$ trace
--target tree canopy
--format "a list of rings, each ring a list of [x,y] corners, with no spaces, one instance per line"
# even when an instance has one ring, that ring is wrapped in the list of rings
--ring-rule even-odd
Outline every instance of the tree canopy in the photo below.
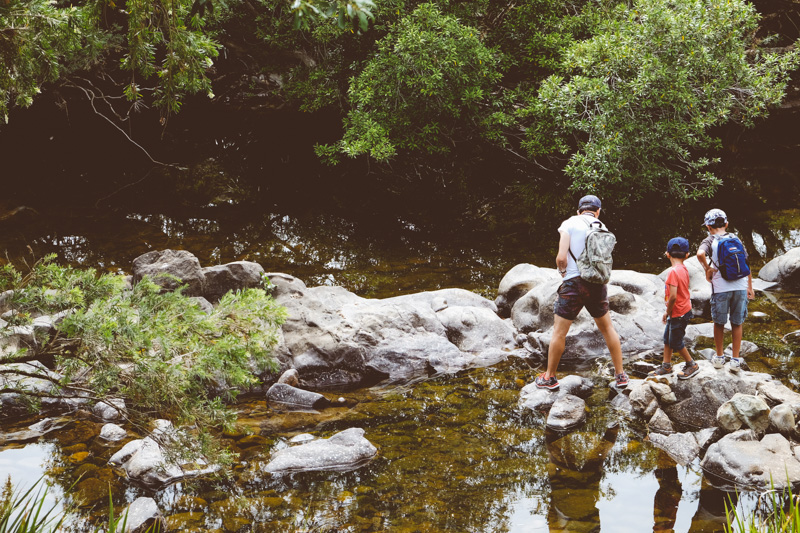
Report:
[[[333,110],[343,119],[341,139],[316,148],[319,155],[331,163],[346,158],[371,158],[381,162],[425,162],[428,157],[451,157],[457,146],[490,146],[567,176],[571,189],[592,190],[627,202],[655,192],[686,200],[711,195],[722,181],[713,171],[720,155],[714,131],[725,124],[750,125],[783,100],[789,76],[798,66],[798,50],[781,36],[777,46],[759,28],[759,15],[748,0],[567,1],[557,0],[490,1],[320,0],[125,0],[119,4],[89,0],[68,4],[37,0],[0,0],[0,116],[7,120],[10,106],[29,106],[39,91],[58,84],[71,84],[106,103],[105,115],[122,123],[148,105],[160,109],[162,123],[179,110],[189,94],[201,93],[215,100],[214,74],[219,52],[259,57],[249,69],[276,76],[281,81],[270,90],[299,111]]]

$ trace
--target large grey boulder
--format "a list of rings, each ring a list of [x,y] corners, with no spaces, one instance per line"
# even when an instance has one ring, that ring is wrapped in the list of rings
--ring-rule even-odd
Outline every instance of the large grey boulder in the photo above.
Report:
[[[59,408],[67,405],[65,400],[58,397],[56,383],[62,378],[59,374],[48,369],[41,363],[36,360],[24,363],[14,363],[0,366],[0,389],[22,391],[43,395],[42,406],[46,408]],[[21,394],[16,392],[1,392],[0,397],[0,415],[4,417],[20,415],[27,413],[29,405]],[[43,377],[33,377],[39,375]]]
[[[202,268],[204,279],[204,296],[209,301],[216,304],[227,292],[251,288],[260,288],[263,284],[264,269],[258,263],[247,261],[238,261],[220,265]]]
[[[523,263],[515,266],[507,272],[501,281],[498,288],[498,295],[495,301],[499,315],[504,318],[508,318],[516,301],[538,285],[545,282],[560,282],[561,278],[554,268],[543,268],[527,263]]]
[[[619,336],[624,353],[651,349],[663,341],[663,326],[660,321],[664,307],[663,298],[657,301],[650,294],[649,299],[627,291],[620,285],[608,284],[608,294],[611,319]],[[554,305],[561,280],[542,282],[518,299],[511,310],[511,317],[515,328],[519,331],[528,334],[529,345],[533,351],[546,353],[552,337],[554,318]],[[592,318],[584,307],[580,312],[571,326],[566,338],[564,358],[598,356],[608,353],[605,341]],[[628,279],[634,276],[622,276],[619,282],[627,286],[633,286],[634,280]]]
[[[273,473],[288,473],[302,471],[331,470],[341,471],[354,469],[364,465],[377,454],[377,449],[364,436],[364,430],[360,428],[350,428],[334,435],[327,439],[318,439],[298,446],[294,446],[277,451],[266,466],[265,471]]]
[[[621,270],[613,269],[611,275],[608,285],[619,286],[627,293],[638,296],[652,305],[658,307],[664,303],[664,281],[655,274],[641,273],[631,270]]]
[[[788,440],[782,435],[775,433],[767,434],[760,441],[752,430],[740,430],[724,437],[709,447],[701,463],[703,471],[713,475],[708,480],[724,488],[730,488],[730,482],[762,490],[769,489],[774,485],[775,489],[782,490],[800,482],[800,464]]]
[[[452,373],[472,366],[495,362],[513,352],[515,342],[512,328],[495,314],[495,303],[463,289],[445,289],[379,300],[362,298],[340,287],[306,287],[303,282],[286,274],[266,274],[274,285],[273,298],[287,309],[288,317],[282,327],[283,341],[276,352],[301,374],[304,385],[317,387],[356,384],[370,375],[388,376],[393,381],[405,380],[435,372]]]
[[[445,329],[448,340],[463,352],[480,352],[498,348],[512,351],[516,346],[514,331],[511,326],[490,309],[479,307],[450,306],[436,313]]]
[[[133,283],[138,283],[146,275],[165,290],[174,290],[179,286],[185,284],[184,295],[189,296],[203,296],[205,275],[199,261],[194,255],[187,251],[166,249],[166,250],[148,252],[134,259],[132,267]]]
[[[717,412],[721,405],[733,398],[738,393],[755,396],[759,384],[773,380],[770,375],[743,371],[734,374],[726,369],[716,370],[710,362],[699,360],[700,372],[689,380],[678,380],[674,375],[670,378],[664,379],[665,383],[656,383],[652,381],[632,382],[629,387],[631,400],[635,413],[639,416],[649,419],[657,408],[661,408],[675,424],[701,428],[717,427]],[[660,386],[664,384],[668,385],[667,390]]]
[[[133,501],[120,515],[125,524],[123,533],[142,533],[149,530],[156,531],[167,531],[167,522],[158,507],[154,499],[147,497],[140,497]]]
[[[784,254],[773,259],[769,262],[759,271],[758,278],[765,281],[777,283],[782,286],[796,286],[800,285],[800,247],[796,247],[791,249]]]
[[[770,431],[780,433],[789,438],[793,437],[796,431],[795,427],[796,421],[792,407],[786,404],[780,404],[771,409],[769,413],[769,423]]]
[[[728,433],[744,428],[752,429],[757,434],[763,434],[770,425],[770,408],[764,400],[754,395],[737,393],[732,398],[721,405],[717,412],[717,425]]]

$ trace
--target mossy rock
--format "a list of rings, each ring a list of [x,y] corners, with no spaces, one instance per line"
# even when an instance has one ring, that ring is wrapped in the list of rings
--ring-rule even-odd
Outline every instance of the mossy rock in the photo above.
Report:
[[[79,483],[75,488],[72,495],[76,502],[81,507],[90,507],[103,502],[108,502],[110,488],[108,482],[95,478],[89,478]]]

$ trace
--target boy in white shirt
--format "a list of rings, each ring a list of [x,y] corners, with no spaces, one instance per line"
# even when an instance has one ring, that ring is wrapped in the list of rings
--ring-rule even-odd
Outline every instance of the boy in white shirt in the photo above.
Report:
[[[719,209],[712,209],[704,215],[704,222],[710,235],[701,242],[696,256],[706,272],[706,278],[712,285],[711,313],[714,324],[714,337],[716,354],[712,359],[715,368],[722,369],[725,359],[723,354],[724,334],[724,326],[730,317],[732,336],[732,356],[730,364],[730,371],[738,372],[743,362],[740,353],[744,321],[747,314],[748,300],[754,299],[755,295],[752,284],[752,274],[732,281],[724,279],[719,268],[719,240],[734,235],[727,232],[728,220],[725,212]],[[742,245],[743,256],[748,257]]]

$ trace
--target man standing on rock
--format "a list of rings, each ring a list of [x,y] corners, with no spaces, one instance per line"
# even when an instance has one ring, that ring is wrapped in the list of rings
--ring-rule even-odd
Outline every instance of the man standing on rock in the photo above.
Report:
[[[725,212],[719,209],[712,209],[704,215],[704,222],[709,234],[701,243],[696,256],[706,272],[706,279],[712,284],[711,313],[714,324],[714,337],[716,354],[712,359],[713,366],[718,369],[723,367],[725,359],[723,352],[725,323],[730,319],[732,336],[732,354],[729,369],[734,372],[738,372],[743,362],[740,352],[743,330],[743,323],[747,314],[748,301],[755,298],[752,282],[752,275],[747,264],[747,254],[741,241],[734,235],[727,232],[728,220]],[[732,261],[735,269],[725,264]],[[731,257],[731,261],[727,261],[724,256]]]
[[[558,229],[560,236],[558,253],[556,259],[557,270],[564,279],[557,292],[558,296],[554,307],[555,321],[548,353],[547,371],[536,377],[535,383],[538,388],[554,390],[559,388],[556,372],[565,347],[566,336],[573,322],[583,307],[590,313],[603,336],[608,347],[615,370],[615,382],[618,389],[628,386],[628,377],[623,369],[621,343],[610,317],[606,284],[588,282],[581,278],[577,260],[585,249],[587,236],[598,225],[605,231],[605,227],[599,220],[601,205],[600,199],[593,195],[587,195],[580,199],[577,214],[564,221]]]

